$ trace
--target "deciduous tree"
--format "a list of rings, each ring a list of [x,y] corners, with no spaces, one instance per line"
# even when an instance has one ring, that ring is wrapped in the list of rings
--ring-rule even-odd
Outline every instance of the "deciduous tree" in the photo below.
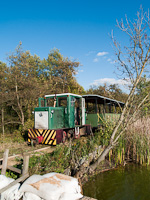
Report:
[[[149,97],[149,93],[144,96],[137,98],[136,94],[138,85],[141,79],[148,70],[149,69],[150,59],[150,23],[149,12],[144,12],[142,7],[137,14],[137,18],[132,21],[126,17],[125,23],[122,19],[120,23],[117,20],[117,25],[120,30],[128,37],[129,41],[129,45],[122,48],[120,44],[112,34],[112,40],[115,48],[115,52],[118,60],[118,68],[120,71],[129,82],[130,88],[130,92],[127,99],[119,120],[114,128],[108,145],[101,154],[95,163],[91,165],[91,169],[95,169],[102,160],[104,160],[109,151],[116,146],[119,138],[125,132],[129,125],[133,123],[138,117],[141,110],[140,108],[143,104]]]
[[[7,89],[8,73],[8,69],[5,63],[0,62],[0,109],[1,123],[0,123],[2,130],[3,135],[4,135],[5,119],[6,118],[5,115],[5,107],[7,99]]]
[[[39,88],[38,73],[38,69],[41,62],[39,58],[35,55],[36,56],[32,56],[29,51],[23,52],[21,46],[20,44],[12,55],[10,55],[8,60],[10,65],[9,69],[8,78],[8,85],[7,83],[8,89],[8,96],[7,105],[11,107],[14,111],[18,117],[16,123],[20,124],[24,126],[25,120],[25,119],[30,118],[30,115],[35,104],[35,99],[37,99],[39,94]]]

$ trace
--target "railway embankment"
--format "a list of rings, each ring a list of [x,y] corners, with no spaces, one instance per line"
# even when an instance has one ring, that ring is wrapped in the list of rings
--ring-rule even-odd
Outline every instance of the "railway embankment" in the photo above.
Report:
[[[30,175],[35,174],[43,174],[51,172],[56,172],[65,174],[71,176],[75,176],[75,177],[80,179],[81,183],[87,182],[89,175],[93,174],[89,169],[90,163],[95,161],[103,149],[104,147],[101,145],[99,145],[100,141],[99,140],[99,135],[94,136],[96,137],[91,136],[89,137],[83,137],[77,140],[71,140],[55,147],[51,147],[49,146],[43,148],[42,149],[40,144],[35,148],[39,148],[41,149],[35,149],[30,146],[30,150],[26,151],[25,147],[24,149],[24,153],[28,153],[30,156],[29,169],[29,173]],[[9,154],[8,161],[9,165],[19,165],[21,169],[23,163],[20,162],[22,162],[22,158],[23,152],[19,154],[12,155],[11,151],[10,149]],[[107,168],[110,168],[109,162],[106,162],[102,165],[100,165],[100,170],[107,170]],[[16,175],[12,173],[8,173],[12,178],[16,177]],[[2,161],[1,157],[0,161]]]
[[[95,133],[95,135],[87,137],[82,137],[77,140],[70,140],[64,143],[65,144],[60,144],[54,148],[53,152],[46,152],[38,153],[34,152],[30,158],[29,167],[29,175],[36,174],[40,174],[42,175],[47,173],[54,172],[60,173],[78,178],[82,184],[86,182],[90,176],[96,173],[102,172],[113,168],[114,167],[119,164],[123,164],[129,159],[131,161],[135,161],[142,164],[149,163],[149,147],[146,142],[150,140],[146,134],[148,129],[146,129],[145,123],[148,124],[148,120],[146,121],[139,121],[135,123],[128,129],[123,137],[121,137],[116,147],[110,151],[104,162],[100,163],[96,171],[90,171],[90,167],[91,163],[95,162],[97,158],[105,148],[108,144],[109,139],[109,135],[111,135],[111,130],[105,129],[105,132]],[[136,136],[138,131],[138,137]],[[130,141],[128,139],[130,135]]]
[[[36,174],[29,176],[28,170],[29,162],[29,156],[28,154],[24,154],[23,159],[23,170],[21,170],[15,167],[8,164],[8,161],[9,149],[6,149],[3,155],[2,164],[3,165],[0,165],[1,172],[0,179],[0,190],[1,198],[4,199],[18,200],[22,198],[25,200],[43,199],[47,200],[52,199],[59,199],[63,200],[68,199],[76,200],[79,199],[90,199],[88,200],[92,199],[88,197],[84,197],[81,192],[82,192],[82,187],[79,182],[76,178],[59,173],[54,172],[41,175]],[[20,177],[16,179],[16,180],[12,178],[6,177],[6,170],[9,170],[17,173],[20,174]]]

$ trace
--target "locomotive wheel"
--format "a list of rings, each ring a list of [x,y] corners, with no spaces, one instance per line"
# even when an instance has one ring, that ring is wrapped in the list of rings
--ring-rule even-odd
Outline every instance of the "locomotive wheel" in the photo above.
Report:
[[[67,137],[68,139],[73,137],[74,135],[74,131],[73,130],[69,130],[68,132],[67,130]]]

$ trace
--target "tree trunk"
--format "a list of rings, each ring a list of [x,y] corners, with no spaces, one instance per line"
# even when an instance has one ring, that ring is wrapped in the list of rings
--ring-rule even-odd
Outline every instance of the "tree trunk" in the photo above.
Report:
[[[111,144],[107,146],[102,153],[98,158],[96,162],[93,163],[90,167],[91,170],[94,171],[100,163],[100,162],[104,161],[106,156],[107,156],[109,152],[113,147]]]
[[[2,113],[2,134],[4,135],[5,134],[4,127],[4,109],[3,106],[1,111]]]
[[[22,107],[20,103],[20,99],[18,93],[18,86],[16,84],[16,94],[18,107],[20,111],[21,115],[21,122],[24,127],[24,115]]]

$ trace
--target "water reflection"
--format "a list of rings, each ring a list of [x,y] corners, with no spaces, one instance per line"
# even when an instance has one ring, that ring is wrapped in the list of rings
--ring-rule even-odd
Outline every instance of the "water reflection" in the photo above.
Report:
[[[117,169],[101,173],[93,178],[93,179],[85,184],[83,188],[84,194],[85,196],[89,196],[95,198],[99,200],[149,200],[150,198],[150,167],[146,167],[132,164],[130,164],[123,167],[118,167]]]

